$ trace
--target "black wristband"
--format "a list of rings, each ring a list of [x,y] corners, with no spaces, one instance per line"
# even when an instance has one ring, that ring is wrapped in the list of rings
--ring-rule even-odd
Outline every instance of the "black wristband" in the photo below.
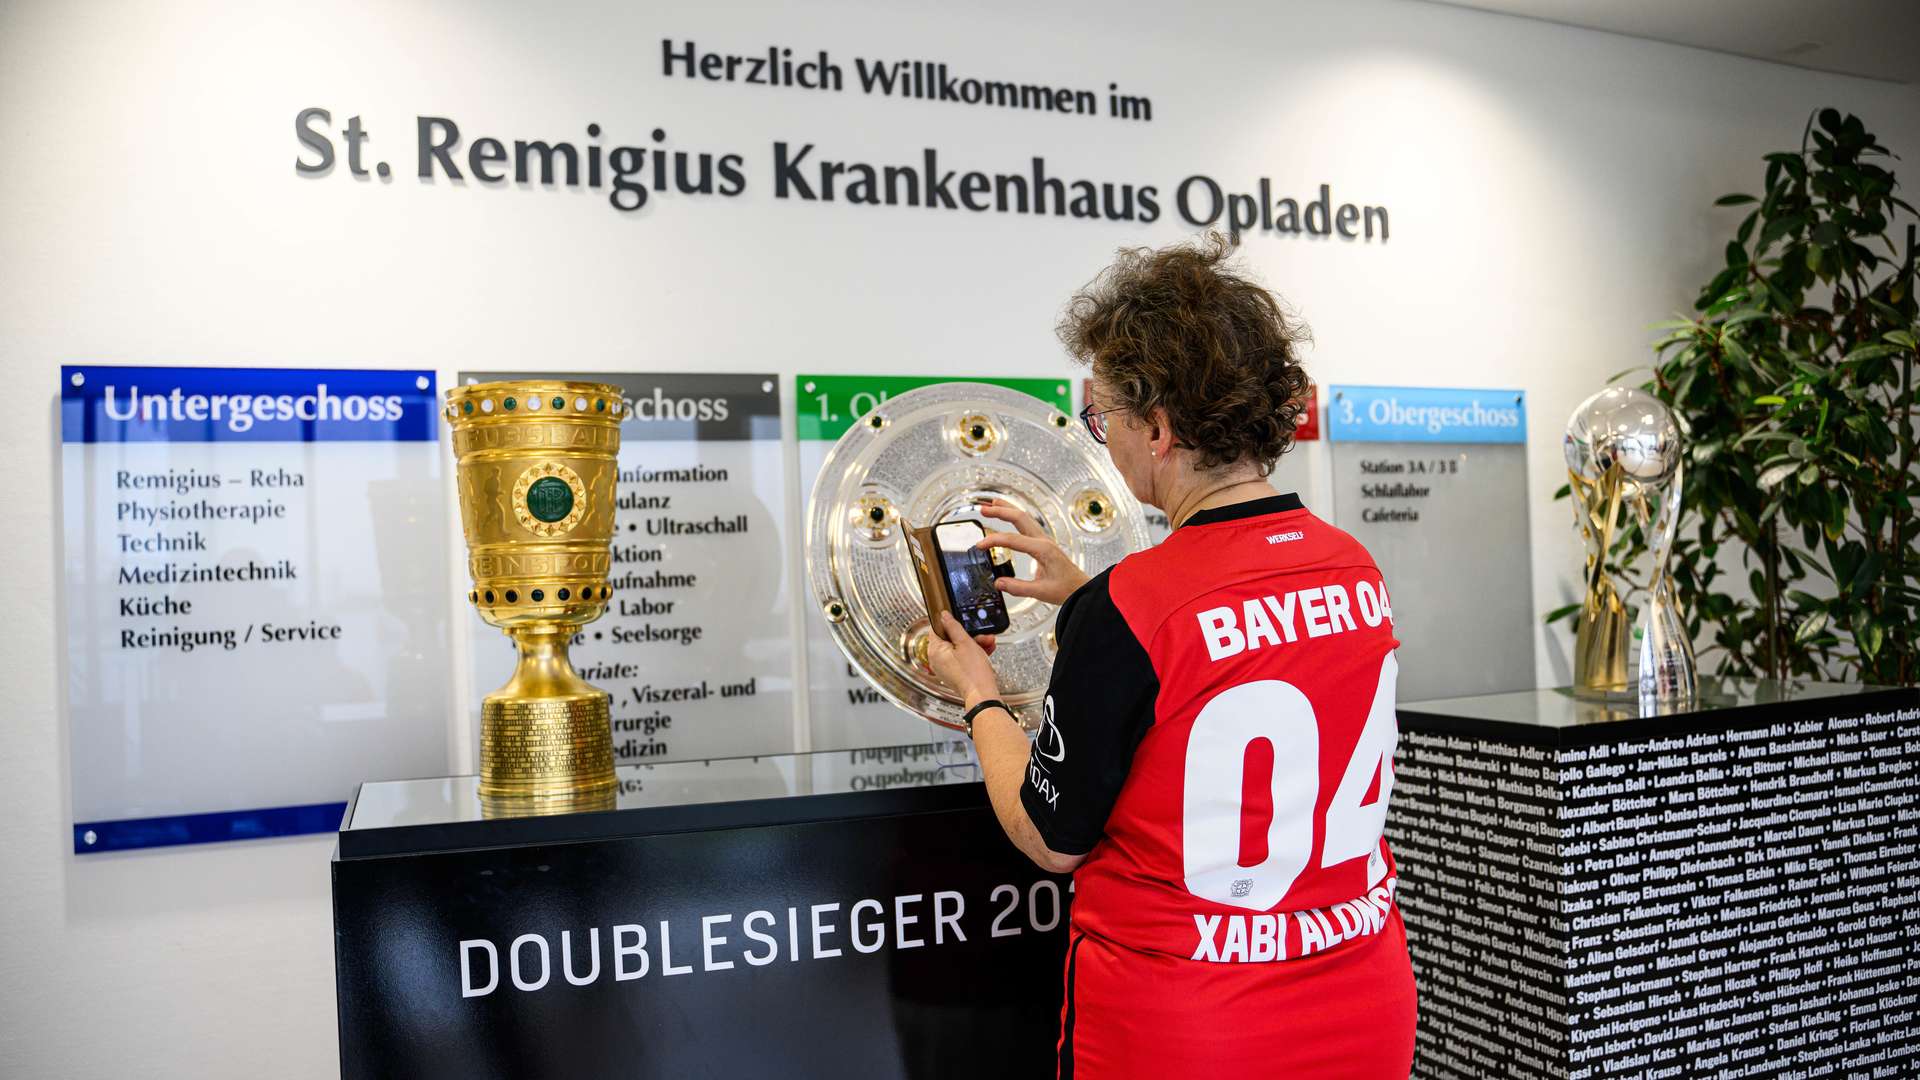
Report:
[[[1014,715],[1010,707],[998,699],[986,699],[966,711],[963,718],[967,735],[971,739],[973,735],[973,726],[975,717],[983,711],[990,709],[997,708],[1008,713],[1010,717]]]

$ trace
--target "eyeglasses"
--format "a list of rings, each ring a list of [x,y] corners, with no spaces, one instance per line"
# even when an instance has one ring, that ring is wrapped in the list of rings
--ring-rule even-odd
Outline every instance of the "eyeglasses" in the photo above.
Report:
[[[1113,407],[1101,410],[1095,409],[1092,403],[1088,403],[1078,414],[1089,433],[1099,445],[1107,445],[1108,422],[1105,417],[1111,413],[1118,413],[1130,411],[1127,407]]]

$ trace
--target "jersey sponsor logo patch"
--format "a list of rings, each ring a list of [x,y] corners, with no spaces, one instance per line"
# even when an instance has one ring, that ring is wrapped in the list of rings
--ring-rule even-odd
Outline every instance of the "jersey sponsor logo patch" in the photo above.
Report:
[[[1028,781],[1030,785],[1051,810],[1057,810],[1060,790],[1053,782],[1041,764],[1037,761],[1030,760]]]
[[[1063,761],[1065,754],[1064,738],[1055,721],[1055,711],[1053,697],[1049,694],[1044,701],[1044,721],[1036,739],[1034,753],[1047,761],[1058,762]]]

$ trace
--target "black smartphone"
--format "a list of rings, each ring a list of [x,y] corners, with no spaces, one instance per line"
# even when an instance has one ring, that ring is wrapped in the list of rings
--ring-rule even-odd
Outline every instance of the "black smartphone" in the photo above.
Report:
[[[952,610],[969,635],[1005,633],[1010,624],[1004,597],[994,585],[994,578],[1012,573],[1011,567],[993,563],[988,550],[975,546],[987,533],[978,521],[969,519],[941,523],[934,527],[935,553],[940,565],[941,576],[946,585]]]

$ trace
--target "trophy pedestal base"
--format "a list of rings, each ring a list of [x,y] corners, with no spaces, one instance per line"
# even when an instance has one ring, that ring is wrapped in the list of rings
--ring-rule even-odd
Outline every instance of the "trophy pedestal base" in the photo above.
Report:
[[[1044,874],[1008,842],[972,769],[941,769],[936,747],[913,746],[621,766],[616,807],[593,813],[497,817],[485,808],[473,776],[365,783],[353,793],[331,869],[341,1078],[347,1080],[497,1077],[856,1077],[862,1080],[1052,1080],[1060,1030],[1070,897],[1067,878]]]
[[[484,799],[553,800],[564,804],[612,791],[615,782],[610,721],[610,698],[602,692],[570,697],[525,699],[490,695],[482,702],[479,795]]]
[[[1920,833],[1920,808],[1907,779],[1920,769],[1920,689],[1708,679],[1693,704],[1644,707],[1634,692],[1603,696],[1543,689],[1402,704],[1388,833],[1400,874],[1399,901],[1421,998],[1416,1043],[1423,1074],[1472,1076],[1709,1075],[1737,1067],[1741,1076],[1920,1075],[1920,1048],[1914,1040],[1910,929],[1920,918],[1920,895],[1911,887],[1912,837]]]

